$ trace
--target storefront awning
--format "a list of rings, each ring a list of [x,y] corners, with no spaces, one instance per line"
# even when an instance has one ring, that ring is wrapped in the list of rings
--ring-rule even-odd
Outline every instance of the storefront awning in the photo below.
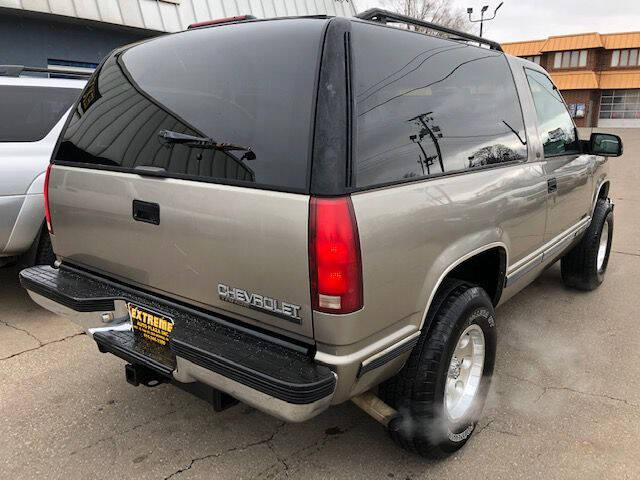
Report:
[[[549,37],[541,49],[541,52],[550,52],[596,48],[603,47],[603,43],[600,34],[594,32],[584,34]]]
[[[537,40],[525,42],[505,43],[501,45],[505,53],[515,56],[523,57],[527,56],[531,56],[540,55],[542,46],[546,43],[546,39],[544,40]]]
[[[577,72],[555,73],[551,74],[552,78],[558,89],[563,90],[595,89],[600,88],[598,76],[595,72],[591,71],[585,72]]]
[[[555,73],[551,72],[552,79],[559,90],[580,90],[603,89],[640,89],[640,70],[634,70],[630,71],[606,71],[597,73],[593,71],[577,72],[569,72]]]
[[[635,71],[623,72],[612,71],[610,72],[602,72],[600,75],[600,89],[640,89],[640,71],[636,70]]]

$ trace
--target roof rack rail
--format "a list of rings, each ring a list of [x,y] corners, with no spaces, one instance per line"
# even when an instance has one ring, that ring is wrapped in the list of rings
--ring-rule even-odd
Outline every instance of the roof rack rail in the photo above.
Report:
[[[502,48],[499,43],[480,37],[433,23],[417,19],[416,18],[378,8],[373,8],[357,14],[355,18],[383,23],[392,22],[400,23],[422,27],[452,35],[452,40],[472,41],[487,46],[491,49],[497,50],[503,52]]]
[[[79,69],[71,67],[52,68],[38,67],[31,67],[19,65],[0,65],[0,76],[18,77],[25,72],[43,73],[69,76],[88,77],[92,74],[92,71],[88,71],[85,69]]]

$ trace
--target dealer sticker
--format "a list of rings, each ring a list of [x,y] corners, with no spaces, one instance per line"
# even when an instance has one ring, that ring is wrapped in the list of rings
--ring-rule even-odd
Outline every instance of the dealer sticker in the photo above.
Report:
[[[127,307],[134,331],[146,339],[150,341],[164,346],[168,344],[170,334],[173,331],[174,323],[173,319],[148,309],[131,303],[127,303]]]

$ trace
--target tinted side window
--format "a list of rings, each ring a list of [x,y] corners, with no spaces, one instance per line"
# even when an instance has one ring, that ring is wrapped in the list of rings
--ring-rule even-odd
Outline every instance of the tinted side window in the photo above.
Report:
[[[432,175],[466,170],[487,165],[524,159],[527,152],[523,118],[512,75],[504,55],[497,52],[420,34],[354,22],[352,30],[357,124],[355,186],[361,187]]]
[[[546,157],[579,152],[579,147],[575,127],[560,94],[548,77],[542,73],[528,69],[525,69],[529,85],[532,93],[537,115],[540,134],[542,138],[544,153]]]
[[[64,133],[56,161],[101,165],[126,171],[139,166],[163,167],[168,176],[251,186],[257,184],[293,191],[306,191],[316,75],[324,21],[308,19],[255,22],[199,29],[160,37],[133,46],[109,58],[83,92],[80,103]],[[207,148],[196,142],[171,142],[161,135],[163,131],[209,139]],[[212,148],[213,143],[225,146]]]
[[[80,94],[80,90],[71,88],[56,88],[25,86],[5,85],[0,87],[0,118],[2,122],[2,128],[0,128],[0,142],[31,142],[43,139],[71,106]]]

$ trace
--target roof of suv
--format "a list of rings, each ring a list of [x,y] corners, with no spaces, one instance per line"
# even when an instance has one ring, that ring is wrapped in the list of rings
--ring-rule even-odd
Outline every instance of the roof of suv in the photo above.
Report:
[[[414,33],[431,34],[415,30],[407,30],[396,25],[400,24],[413,25],[432,31],[440,32],[439,36],[444,39],[454,41],[482,45],[496,51],[503,52],[499,43],[461,31],[393,12],[377,8],[373,8],[360,13],[353,17],[343,17],[348,20],[368,23],[374,25],[405,30]],[[241,23],[253,23],[278,20],[313,19],[324,20],[331,20],[339,17],[322,14],[310,15],[288,16],[264,18],[257,18],[250,16],[239,16],[213,20],[191,25],[188,30],[209,28]]]

